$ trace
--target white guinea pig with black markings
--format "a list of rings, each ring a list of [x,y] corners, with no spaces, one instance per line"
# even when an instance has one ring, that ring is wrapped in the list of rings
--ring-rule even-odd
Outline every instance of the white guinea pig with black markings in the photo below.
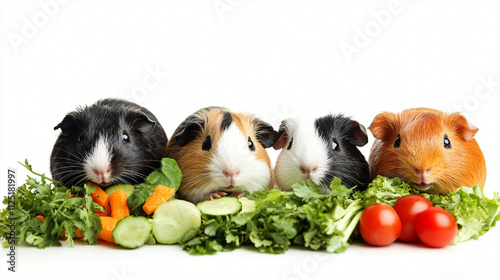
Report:
[[[339,177],[345,186],[359,190],[364,190],[370,181],[369,167],[367,161],[357,147],[367,145],[368,137],[365,127],[357,122],[342,115],[328,115],[314,120],[294,119],[287,119],[282,122],[278,132],[278,139],[274,145],[274,149],[282,149],[277,160],[274,173],[278,188],[287,191],[292,190],[291,186],[295,183],[310,179],[322,187],[322,193],[328,193],[330,184],[334,177]]]
[[[239,113],[234,113],[225,108],[217,107],[207,107],[196,112],[185,119],[175,131],[166,149],[167,156],[176,160],[183,175],[179,189],[179,194],[181,198],[195,203],[228,195],[241,196],[247,191],[265,190],[273,185],[272,171],[269,157],[265,149],[272,146],[277,138],[277,132],[267,123],[253,116]]]

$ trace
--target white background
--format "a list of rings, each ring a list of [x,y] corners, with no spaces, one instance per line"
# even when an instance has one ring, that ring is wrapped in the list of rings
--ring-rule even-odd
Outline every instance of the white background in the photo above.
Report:
[[[376,113],[425,106],[450,112],[461,111],[480,129],[476,136],[486,158],[488,174],[484,192],[489,196],[500,191],[498,129],[500,94],[500,1],[300,1],[255,1],[233,0],[177,1],[40,1],[1,1],[0,10],[1,158],[0,195],[7,195],[6,172],[8,167],[17,168],[19,184],[23,182],[27,174],[17,162],[28,158],[35,170],[49,174],[49,156],[58,132],[53,130],[66,113],[81,105],[90,104],[103,97],[125,98],[149,108],[159,119],[169,136],[185,117],[200,108],[212,105],[225,106],[235,111],[253,113],[277,127],[283,118],[296,115],[312,117],[343,112],[368,127]],[[397,243],[385,248],[377,248],[355,245],[342,254],[330,254],[293,248],[283,255],[261,254],[247,248],[214,256],[192,257],[176,246],[147,246],[131,251],[105,246],[82,246],[44,249],[18,248],[18,273],[7,272],[4,257],[0,257],[0,274],[3,279],[20,278],[55,279],[60,277],[99,279],[192,278],[254,278],[258,276],[273,279],[363,278],[446,279],[498,279],[498,254],[500,247],[500,230],[494,229],[479,239],[437,250]],[[374,139],[370,133],[370,143],[361,149],[367,158]],[[277,151],[269,150],[272,159],[276,159]]]

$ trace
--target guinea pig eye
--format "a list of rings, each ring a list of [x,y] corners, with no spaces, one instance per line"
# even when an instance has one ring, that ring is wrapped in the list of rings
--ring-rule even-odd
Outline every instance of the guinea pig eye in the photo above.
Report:
[[[255,146],[253,142],[249,136],[248,139],[248,146],[251,151],[255,151]]]
[[[447,135],[445,133],[444,138],[444,148],[447,149],[451,149],[451,143]]]
[[[82,132],[78,137],[78,142],[82,143],[84,139],[84,135]]]
[[[401,139],[399,134],[398,134],[394,143],[394,148],[399,148],[401,143]]]
[[[287,146],[287,150],[290,150],[292,147],[293,141],[293,137],[290,141],[289,145]]]
[[[332,139],[332,150],[337,151],[339,150],[339,146],[337,141],[334,137],[334,139]]]
[[[209,151],[211,148],[211,140],[210,136],[207,136],[202,145],[202,150]]]
[[[130,138],[128,134],[125,132],[123,132],[122,136],[122,140],[124,144],[126,144],[130,142]]]

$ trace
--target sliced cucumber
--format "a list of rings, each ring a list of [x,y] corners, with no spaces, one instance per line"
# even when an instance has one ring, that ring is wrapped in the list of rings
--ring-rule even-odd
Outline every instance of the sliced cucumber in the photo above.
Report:
[[[123,190],[127,195],[128,196],[132,195],[134,191],[134,186],[130,185],[125,185],[121,184],[123,185],[114,185],[109,187],[105,189],[105,192],[108,196],[115,191],[119,189]]]
[[[116,226],[112,233],[115,243],[123,247],[133,249],[142,246],[149,238],[151,234],[152,228],[151,224],[146,217],[142,217],[128,216],[119,221]]]
[[[245,197],[240,197],[239,200],[242,205],[242,207],[241,212],[243,213],[247,212],[251,212],[255,211],[256,207],[256,205],[255,201],[249,199]]]
[[[225,196],[217,199],[209,200],[201,202],[197,204],[198,209],[204,214],[209,215],[216,216],[236,214],[242,209],[242,205],[238,198],[234,197]]]
[[[182,200],[174,199],[162,203],[155,211],[153,217],[153,233],[158,243],[167,244],[171,244],[178,243],[185,235],[188,232],[193,228],[201,226],[201,214],[197,207],[193,203]]]

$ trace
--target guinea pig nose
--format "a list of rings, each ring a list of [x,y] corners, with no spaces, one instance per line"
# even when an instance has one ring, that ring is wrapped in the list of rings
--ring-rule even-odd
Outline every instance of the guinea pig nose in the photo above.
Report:
[[[414,170],[416,174],[428,174],[432,171],[432,167],[428,167],[430,168],[425,169],[425,171],[419,171],[421,170],[417,168],[413,168],[413,170]]]
[[[107,174],[111,172],[111,169],[109,168],[105,170],[103,169],[93,169],[93,172],[97,175],[103,175]]]
[[[240,175],[240,170],[223,170],[223,172],[222,172],[225,177],[236,177]]]
[[[300,170],[302,174],[313,174],[317,172],[318,171],[318,167],[317,166],[312,168],[308,167],[300,167]]]

